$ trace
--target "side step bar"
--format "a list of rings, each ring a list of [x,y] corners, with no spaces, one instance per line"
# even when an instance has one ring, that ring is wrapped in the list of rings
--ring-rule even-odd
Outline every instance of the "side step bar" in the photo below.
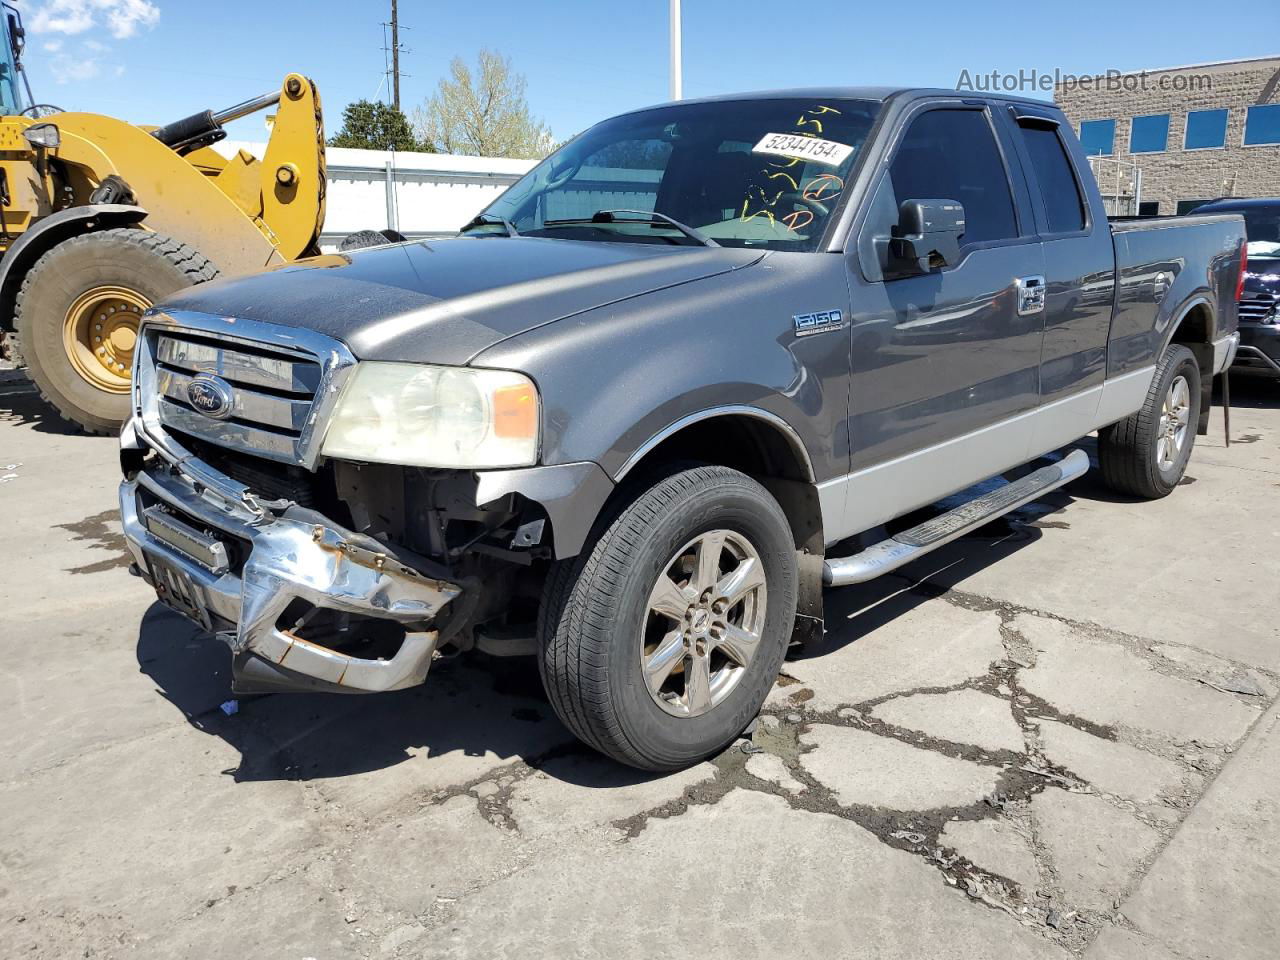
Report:
[[[1023,478],[967,502],[948,512],[879,542],[852,556],[827,560],[824,566],[824,583],[829,586],[842,586],[869,581],[932,551],[984,524],[1018,508],[1083,475],[1090,466],[1088,454],[1078,448],[1056,463],[1041,468]]]

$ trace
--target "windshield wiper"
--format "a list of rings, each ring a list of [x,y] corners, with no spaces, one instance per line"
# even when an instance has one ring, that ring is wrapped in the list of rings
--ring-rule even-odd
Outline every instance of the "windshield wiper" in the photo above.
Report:
[[[521,235],[510,221],[500,216],[487,213],[480,213],[460,229],[459,233],[464,233],[473,228],[490,225],[498,225],[503,227],[507,237],[517,237]]]
[[[701,245],[716,248],[720,246],[717,242],[700,231],[660,212],[628,209],[604,209],[596,212],[589,218],[563,218],[544,221],[543,227],[582,224],[624,222],[635,222],[618,219],[617,214],[635,215],[651,222],[656,220],[670,226]]]

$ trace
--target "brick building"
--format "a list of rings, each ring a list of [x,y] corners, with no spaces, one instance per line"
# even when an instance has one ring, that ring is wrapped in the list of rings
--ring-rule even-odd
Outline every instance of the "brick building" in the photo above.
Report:
[[[1055,99],[1080,135],[1112,213],[1172,214],[1186,212],[1202,202],[1222,196],[1280,196],[1280,56],[1102,76],[1064,79],[1055,86]]]

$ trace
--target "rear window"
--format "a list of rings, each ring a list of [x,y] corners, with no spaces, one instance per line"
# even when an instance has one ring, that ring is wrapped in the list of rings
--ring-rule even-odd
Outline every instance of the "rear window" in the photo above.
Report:
[[[1022,125],[1020,129],[1040,191],[1047,217],[1049,233],[1062,233],[1082,230],[1085,225],[1085,210],[1083,200],[1064,145],[1056,129],[1042,126]]]

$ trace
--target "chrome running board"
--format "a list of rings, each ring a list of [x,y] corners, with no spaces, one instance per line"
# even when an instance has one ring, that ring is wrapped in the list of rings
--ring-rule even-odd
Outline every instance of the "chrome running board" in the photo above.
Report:
[[[1090,466],[1088,454],[1078,448],[1059,461],[1041,468],[1023,478],[971,500],[948,512],[895,535],[849,557],[829,559],[824,563],[824,583],[829,586],[841,586],[865,582],[898,568],[1005,514],[1010,512],[1083,475]]]

